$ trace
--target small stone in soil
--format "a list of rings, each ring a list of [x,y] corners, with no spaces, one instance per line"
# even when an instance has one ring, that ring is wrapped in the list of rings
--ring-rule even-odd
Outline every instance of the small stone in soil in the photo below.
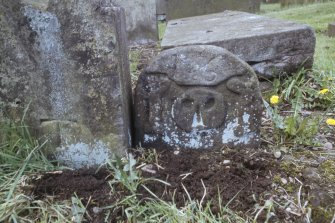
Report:
[[[275,158],[278,159],[280,158],[282,154],[281,155],[281,151],[275,151],[274,154]]]
[[[326,142],[323,147],[324,150],[332,150],[333,148],[333,147],[332,143],[328,142]]]

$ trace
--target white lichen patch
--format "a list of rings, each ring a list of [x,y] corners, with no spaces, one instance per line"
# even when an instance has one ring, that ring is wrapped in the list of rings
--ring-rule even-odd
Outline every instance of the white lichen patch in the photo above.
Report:
[[[244,113],[242,117],[242,122],[243,123],[239,124],[239,118],[235,118],[233,121],[228,123],[223,131],[222,138],[222,143],[224,144],[233,143],[235,146],[241,144],[247,144],[249,143],[256,138],[256,133],[252,132],[250,129],[250,115],[246,113]],[[236,135],[237,129],[242,127],[243,131],[243,132],[238,135],[239,136]]]
[[[199,118],[197,113],[196,112],[193,117],[192,125],[191,127],[195,129],[196,128],[201,127],[205,127],[204,122],[203,124],[203,119],[201,113],[200,113]]]
[[[58,119],[62,119],[63,117],[70,109],[65,87],[65,80],[63,72],[64,66],[64,62],[65,54],[63,48],[63,44],[61,38],[61,33],[60,24],[56,16],[49,12],[45,12],[26,6],[24,9],[24,15],[30,20],[29,24],[32,29],[37,33],[38,45],[39,49],[41,53],[41,58],[45,67],[43,68],[48,71],[50,87],[51,87],[50,91],[49,100],[51,104],[53,118]]]
[[[103,142],[98,140],[94,142],[89,144],[88,143],[80,142],[68,145],[65,145],[59,148],[55,155],[57,160],[63,164],[67,166],[71,167],[75,169],[84,168],[101,165],[101,164],[106,163],[107,159],[110,157],[111,153],[109,146]]]
[[[218,130],[214,129],[210,129],[208,130],[193,130],[190,132],[183,132],[179,133],[175,131],[170,132],[166,130],[163,134],[162,140],[167,144],[172,147],[177,147],[177,146],[189,148],[194,149],[198,149],[202,148],[204,149],[213,147],[214,142],[213,137],[218,134]]]
[[[144,142],[153,142],[157,140],[157,137],[154,135],[145,134],[144,137]]]

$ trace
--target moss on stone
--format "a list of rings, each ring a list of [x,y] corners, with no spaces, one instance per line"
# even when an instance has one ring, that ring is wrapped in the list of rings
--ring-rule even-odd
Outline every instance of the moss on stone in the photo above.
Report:
[[[331,222],[333,218],[334,214],[334,210],[330,209],[326,209],[321,207],[316,207],[312,209],[312,221],[315,222],[321,223],[322,222]]]
[[[335,183],[335,160],[328,160],[324,162],[320,165],[320,169],[321,171],[323,176],[329,180]]]
[[[280,164],[280,169],[284,171],[287,175],[294,177],[299,176],[299,175],[302,171],[304,167],[302,166],[300,166],[290,161],[285,161]]]
[[[107,147],[114,149],[112,150],[118,150],[118,147],[121,151],[120,145],[122,145],[122,143],[120,139],[120,136],[111,133],[111,134],[104,136],[101,140],[107,145],[109,146]],[[115,152],[117,151],[113,151]]]

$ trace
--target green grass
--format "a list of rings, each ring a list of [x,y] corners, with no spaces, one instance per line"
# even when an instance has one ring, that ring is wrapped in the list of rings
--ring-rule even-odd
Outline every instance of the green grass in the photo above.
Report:
[[[23,121],[16,123],[3,118],[0,122],[0,206],[0,222],[34,222],[35,212],[39,217],[41,222],[67,222],[67,218],[68,214],[71,210],[71,203],[66,205],[66,201],[59,203],[51,202],[44,200],[36,200],[25,192],[24,186],[29,176],[36,176],[40,172],[57,170],[59,168],[53,165],[43,154],[43,143],[41,144],[31,136]]]
[[[310,25],[314,29],[316,33],[316,44],[314,69],[317,70],[327,72],[335,72],[335,38],[331,38],[325,35],[327,34],[328,23],[335,21],[335,2],[329,2],[325,3],[321,3],[311,4],[303,6],[296,6],[288,8],[283,9],[278,11],[277,8],[271,7],[267,5],[262,7],[264,15],[277,18],[294,21]],[[276,7],[279,7],[279,5],[275,3]]]
[[[158,24],[159,39],[161,41],[164,35],[166,27],[166,22],[164,21],[159,21]]]
[[[327,28],[329,22],[335,21],[335,2],[328,2],[326,3],[321,3],[311,4],[303,6],[296,6],[277,11],[271,12],[266,12],[267,16],[275,17],[289,20],[296,21],[302,23],[308,24],[314,28],[317,33],[324,32]]]
[[[260,9],[260,14],[271,12],[276,11],[280,11],[281,9],[280,3],[274,3],[268,4],[262,3]]]
[[[335,38],[331,38],[326,36],[322,34],[316,34],[317,41],[316,42],[316,48],[314,60],[314,69],[322,71],[331,73],[334,77],[335,73]]]

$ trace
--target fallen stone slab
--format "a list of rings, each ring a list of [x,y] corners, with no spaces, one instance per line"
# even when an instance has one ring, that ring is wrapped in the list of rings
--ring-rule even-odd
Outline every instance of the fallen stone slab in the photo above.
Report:
[[[262,100],[256,75],[249,65],[221,47],[205,45],[187,46],[166,50],[156,57],[140,76],[135,91],[135,119],[136,139],[138,146],[162,148],[218,149],[227,146],[234,148],[243,148],[258,147],[260,143],[260,132],[262,108]]]
[[[22,2],[18,0],[0,0],[0,81],[0,101],[3,106],[2,110],[14,120],[25,117],[25,122],[34,135],[39,137],[43,143],[47,141],[47,146],[43,147],[46,153],[63,164],[75,168],[95,166],[102,164],[114,154],[122,155],[131,145],[130,111],[131,101],[131,92],[124,10],[109,3],[98,0],[89,1],[85,0],[50,1],[46,9],[44,1],[37,1],[32,4],[28,1]]]
[[[313,64],[313,57],[315,49],[315,35],[313,29],[306,25],[243,12],[231,11],[226,11],[222,13],[173,20],[169,21],[161,45],[163,49],[167,49],[179,46],[187,45],[208,44],[223,47],[251,65],[259,77],[272,78],[285,73],[290,74],[296,72],[303,67],[307,69],[311,68]]]
[[[335,22],[331,23],[329,23],[328,26],[328,36],[331,37],[335,37]]]

